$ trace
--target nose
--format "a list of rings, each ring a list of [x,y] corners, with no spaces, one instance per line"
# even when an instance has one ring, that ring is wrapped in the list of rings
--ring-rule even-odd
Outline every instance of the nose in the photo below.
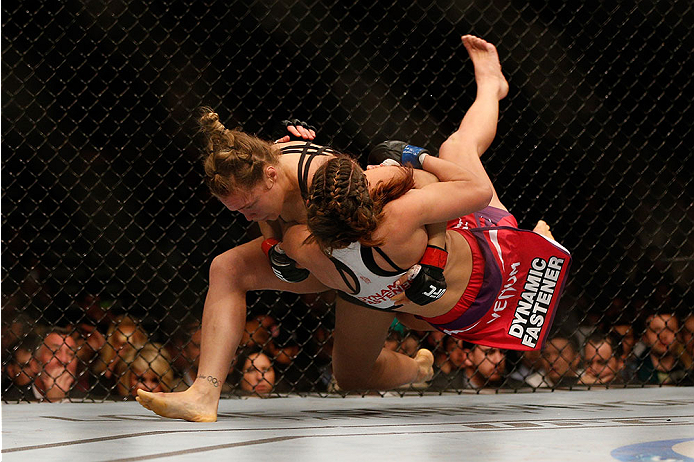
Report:
[[[67,347],[62,347],[57,354],[57,358],[63,365],[67,365],[68,364],[72,361],[73,355],[72,351]]]

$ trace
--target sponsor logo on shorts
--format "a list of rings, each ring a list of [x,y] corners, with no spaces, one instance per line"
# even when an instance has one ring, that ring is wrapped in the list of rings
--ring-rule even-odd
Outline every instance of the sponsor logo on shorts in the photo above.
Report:
[[[507,306],[507,299],[514,297],[518,290],[515,286],[518,280],[516,275],[518,272],[518,267],[520,266],[520,262],[515,262],[511,264],[511,271],[508,276],[506,283],[502,288],[500,294],[495,301],[492,313],[491,312],[492,318],[487,321],[487,325],[493,322],[501,316],[499,313],[505,310]]]
[[[521,340],[521,344],[531,348],[535,348],[540,337],[540,332],[545,321],[545,317],[550,306],[556,288],[556,284],[565,262],[563,258],[551,257],[547,260],[537,258],[533,259],[523,289],[522,293],[515,310],[514,318],[509,328],[508,334]]]

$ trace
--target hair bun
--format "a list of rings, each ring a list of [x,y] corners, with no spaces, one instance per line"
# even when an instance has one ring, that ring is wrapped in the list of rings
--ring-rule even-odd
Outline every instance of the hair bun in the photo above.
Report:
[[[223,124],[219,120],[219,115],[210,108],[209,107],[205,107],[201,109],[202,114],[200,118],[199,122],[203,129],[209,134],[217,132],[224,132],[226,129]]]

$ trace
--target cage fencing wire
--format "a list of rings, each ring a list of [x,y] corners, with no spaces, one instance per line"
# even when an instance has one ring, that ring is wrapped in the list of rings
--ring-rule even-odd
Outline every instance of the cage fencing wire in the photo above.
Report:
[[[693,230],[692,143],[693,7],[688,1],[638,1],[619,4],[475,1],[467,2],[320,2],[305,0],[210,2],[70,1],[2,2],[2,392],[4,401],[22,400],[39,370],[73,398],[116,399],[129,395],[134,363],[147,365],[167,388],[186,388],[199,346],[199,327],[212,257],[259,234],[257,228],[210,197],[203,184],[196,116],[199,106],[213,106],[228,127],[237,126],[271,140],[276,122],[290,116],[308,120],[319,128],[318,141],[364,160],[370,146],[389,138],[435,149],[456,127],[475,94],[473,70],[459,37],[473,33],[495,43],[512,90],[502,104],[497,139],[482,159],[503,201],[525,229],[544,218],[560,241],[573,252],[574,264],[550,343],[543,354],[531,355],[493,351],[393,325],[387,344],[410,354],[422,345],[437,353],[436,376],[431,384],[400,391],[578,387],[595,367],[605,373],[596,381],[616,385],[692,382]],[[246,369],[265,371],[258,360],[245,364],[245,357],[264,350],[276,375],[274,393],[337,393],[329,370],[334,293],[301,296],[268,292],[249,294],[246,345],[225,392],[235,393]],[[45,349],[49,333],[72,338],[64,365],[71,379],[61,381],[46,371],[60,348]]]

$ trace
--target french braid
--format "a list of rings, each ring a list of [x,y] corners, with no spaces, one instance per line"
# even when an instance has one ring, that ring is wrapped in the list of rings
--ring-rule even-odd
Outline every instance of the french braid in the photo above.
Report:
[[[373,234],[383,217],[383,207],[390,201],[399,197],[414,186],[412,170],[403,168],[400,175],[387,182],[379,182],[371,192],[363,170],[349,157],[341,155],[326,161],[315,173],[309,192],[307,211],[307,224],[311,235],[307,241],[315,241],[325,250],[345,248],[350,244],[358,241],[367,246],[382,245],[382,240],[374,239]]]

